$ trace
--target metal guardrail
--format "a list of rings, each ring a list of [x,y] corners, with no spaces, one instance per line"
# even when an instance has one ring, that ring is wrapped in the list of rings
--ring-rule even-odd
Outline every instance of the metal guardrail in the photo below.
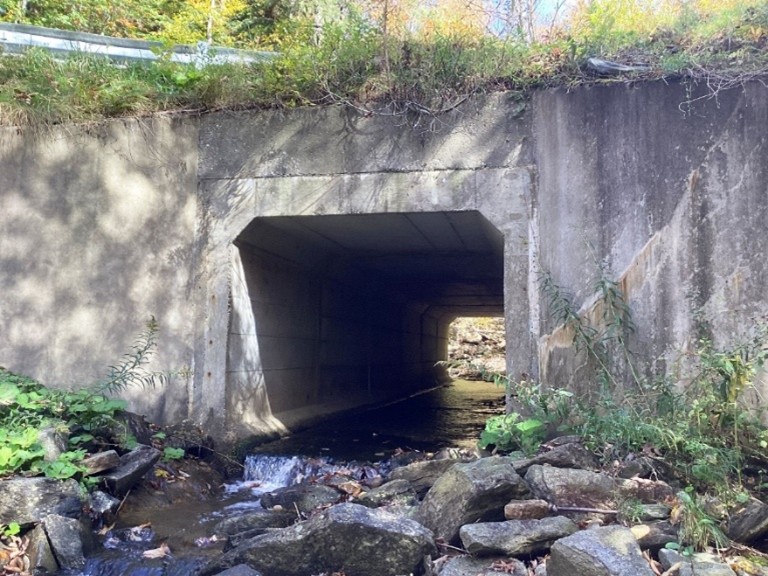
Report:
[[[68,31],[25,25],[0,23],[0,43],[5,53],[19,54],[33,47],[39,47],[63,56],[77,52],[102,55],[121,63],[140,61],[153,61],[164,57],[174,62],[194,64],[199,67],[209,64],[217,64],[230,62],[245,63],[259,62],[275,57],[275,53],[237,50],[229,48],[211,46],[204,42],[198,42],[196,46],[178,45],[169,49],[163,43],[104,36],[95,34]]]

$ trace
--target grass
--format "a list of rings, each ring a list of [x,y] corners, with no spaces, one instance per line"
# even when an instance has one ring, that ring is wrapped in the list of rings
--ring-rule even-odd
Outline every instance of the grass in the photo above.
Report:
[[[102,57],[77,54],[61,61],[36,48],[18,57],[0,57],[0,125],[36,126],[97,121],[104,118],[184,111],[200,112],[219,109],[288,107],[340,103],[359,108],[369,114],[441,114],[475,93],[511,89],[523,94],[537,87],[597,82],[680,77],[708,81],[713,90],[768,73],[768,6],[754,0],[727,0],[718,9],[701,0],[693,8],[675,13],[616,13],[616,2],[592,1],[589,9],[573,16],[568,29],[554,30],[545,42],[527,43],[508,38],[432,35],[428,38],[386,36],[367,22],[355,20],[327,25],[317,41],[313,32],[297,27],[283,38],[278,58],[253,65],[211,65],[201,69],[165,61],[117,66]],[[644,63],[650,68],[645,73],[610,79],[595,77],[585,66],[586,59],[594,56],[626,63]]]

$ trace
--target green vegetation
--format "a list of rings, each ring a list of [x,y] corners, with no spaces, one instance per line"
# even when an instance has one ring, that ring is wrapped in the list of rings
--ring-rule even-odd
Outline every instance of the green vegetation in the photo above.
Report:
[[[701,338],[690,362],[690,373],[676,378],[637,369],[631,354],[628,340],[634,329],[627,305],[617,284],[604,278],[598,281],[596,290],[600,297],[588,314],[578,314],[573,304],[546,274],[541,282],[556,321],[573,336],[574,349],[591,373],[592,392],[575,395],[564,389],[544,389],[536,382],[511,383],[499,376],[496,380],[508,385],[526,417],[515,414],[490,419],[480,445],[494,445],[501,450],[520,449],[531,450],[530,439],[522,437],[521,423],[540,423],[548,430],[579,434],[590,448],[610,462],[632,453],[650,458],[662,472],[701,492],[713,492],[726,501],[732,501],[745,491],[765,492],[764,476],[768,467],[768,432],[761,422],[760,415],[747,409],[739,401],[768,357],[768,327],[760,324],[746,341],[728,350],[717,350],[709,339]],[[695,517],[697,510],[693,500],[685,505]],[[692,536],[694,547],[700,541]]]
[[[124,401],[111,399],[106,395],[133,385],[154,385],[162,376],[144,371],[144,367],[155,345],[157,326],[153,318],[144,332],[122,362],[110,368],[107,378],[88,387],[73,391],[55,390],[47,388],[38,382],[0,368],[0,477],[13,474],[42,475],[59,479],[76,478],[82,481],[84,469],[81,462],[88,453],[102,449],[114,443],[115,430],[121,429],[115,418],[125,407]],[[42,443],[44,436],[59,436],[68,446],[56,459],[48,460]],[[123,445],[130,444],[130,438],[124,435],[118,441]],[[178,457],[173,451],[167,457]]]
[[[518,413],[511,413],[492,417],[487,421],[485,429],[481,434],[479,444],[481,448],[485,449],[492,445],[498,450],[506,451],[519,449],[528,454],[534,453],[539,448],[541,441],[546,437],[546,430],[543,422],[534,418],[522,419]]]
[[[466,5],[445,0],[422,7],[405,2],[361,1],[357,2],[266,0],[245,3],[239,0],[211,4],[206,0],[129,0],[117,6],[104,0],[64,2],[0,0],[0,13],[5,20],[159,40],[165,44],[211,39],[222,45],[277,50],[277,57],[253,65],[210,65],[200,69],[162,59],[154,63],[116,66],[102,58],[78,55],[59,61],[36,49],[21,57],[0,57],[0,124],[33,126],[94,121],[107,117],[143,115],[167,111],[203,111],[223,108],[284,107],[340,103],[360,109],[364,114],[417,115],[416,125],[424,129],[434,128],[437,116],[455,107],[472,94],[502,89],[516,91],[522,96],[532,87],[604,81],[586,68],[586,58],[595,57],[648,66],[646,71],[611,80],[683,76],[692,82],[705,81],[712,93],[768,71],[768,6],[760,0],[695,0],[683,3],[672,0],[660,2],[589,0],[548,25],[521,21],[510,14],[492,14]],[[506,23],[501,31],[489,32],[499,23]]]

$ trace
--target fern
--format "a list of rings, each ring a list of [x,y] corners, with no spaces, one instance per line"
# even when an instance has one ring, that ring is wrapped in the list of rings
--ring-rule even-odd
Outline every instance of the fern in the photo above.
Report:
[[[120,392],[132,386],[137,385],[143,388],[155,387],[168,381],[169,374],[160,372],[148,372],[145,367],[157,345],[158,323],[153,315],[147,322],[145,331],[141,333],[131,348],[131,352],[126,354],[123,361],[115,365],[110,366],[106,378],[96,383],[89,388],[95,394],[111,394]]]

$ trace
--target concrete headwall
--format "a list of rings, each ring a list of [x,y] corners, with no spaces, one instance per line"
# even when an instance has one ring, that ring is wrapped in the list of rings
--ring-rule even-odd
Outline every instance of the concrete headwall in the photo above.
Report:
[[[279,112],[215,114],[201,120],[199,186],[202,203],[200,242],[206,246],[206,267],[201,276],[203,336],[196,346],[195,418],[215,427],[221,413],[228,414],[226,433],[260,432],[267,421],[270,431],[343,408],[401,397],[438,383],[435,362],[446,359],[449,321],[475,305],[480,312],[514,310],[508,323],[520,346],[510,351],[510,363],[529,371],[533,344],[529,326],[527,286],[529,205],[533,187],[529,127],[518,106],[501,95],[474,102],[433,128],[405,126],[387,117],[365,118],[339,107]],[[439,284],[449,282],[451,263],[478,273],[459,273],[452,292],[441,294]],[[246,332],[228,322],[241,310],[254,317]],[[242,265],[242,300],[230,301],[232,279],[237,279]],[[248,421],[256,403],[267,411]],[[498,289],[482,290],[497,281]]]
[[[543,269],[583,307],[590,306],[599,264],[626,289],[637,327],[633,347],[661,370],[692,349],[698,318],[708,319],[716,345],[732,344],[767,311],[768,90],[758,82],[708,98],[705,89],[674,84],[646,83],[540,91],[526,104],[505,93],[476,98],[428,124],[408,118],[364,117],[342,107],[212,114],[199,118],[120,120],[93,127],[63,127],[38,136],[7,128],[0,133],[0,230],[0,364],[55,385],[78,386],[96,380],[127,351],[151,314],[160,322],[159,348],[150,368],[176,374],[158,389],[124,391],[133,409],[163,422],[191,419],[221,439],[276,432],[334,410],[406,395],[436,382],[435,361],[445,358],[447,326],[458,315],[505,314],[510,375],[532,374],[553,385],[584,384],[566,335],[555,326],[536,280]]]

